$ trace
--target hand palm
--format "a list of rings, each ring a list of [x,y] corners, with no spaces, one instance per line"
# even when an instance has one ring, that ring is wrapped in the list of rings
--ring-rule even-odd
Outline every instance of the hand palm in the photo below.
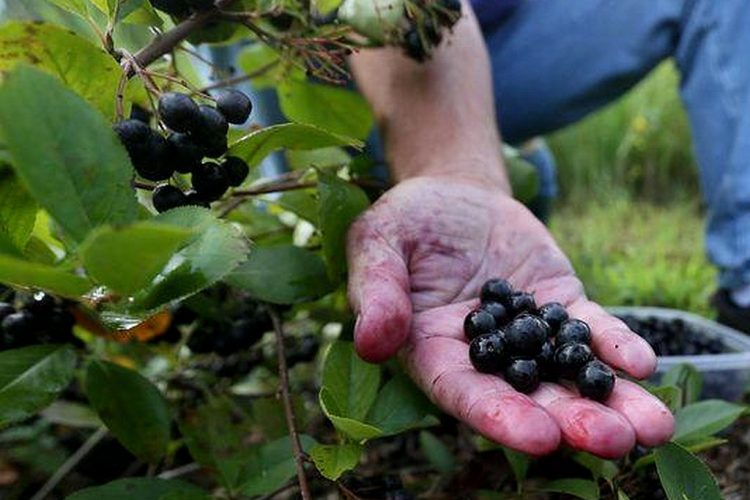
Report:
[[[649,376],[656,360],[650,348],[622,324],[587,299],[569,263],[546,230],[524,207],[498,191],[470,183],[423,178],[400,183],[355,224],[349,234],[350,278],[350,298],[359,315],[355,335],[358,352],[367,359],[382,360],[397,351],[414,379],[438,405],[491,439],[534,455],[555,450],[561,438],[572,446],[604,456],[619,456],[631,449],[636,439],[647,446],[659,443],[671,434],[673,422],[667,408],[634,384],[620,378],[606,406],[578,397],[572,389],[546,382],[530,396],[517,393],[500,377],[478,373],[471,366],[462,330],[463,316],[477,304],[478,290],[486,279],[497,277],[509,279],[516,288],[534,292],[538,303],[557,301],[564,303],[572,315],[588,321],[594,332],[594,349],[606,362],[637,377]]]

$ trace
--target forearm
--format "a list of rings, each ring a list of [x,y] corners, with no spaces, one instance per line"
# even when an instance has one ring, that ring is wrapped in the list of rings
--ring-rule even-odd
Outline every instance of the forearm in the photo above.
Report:
[[[430,61],[419,64],[405,57],[398,49],[391,48],[363,51],[352,58],[352,68],[359,87],[374,109],[384,140],[387,158],[397,182],[412,177],[426,175],[460,175],[486,183],[492,183],[509,192],[509,185],[502,159],[500,139],[496,121],[489,60],[479,27],[468,5],[464,5],[463,16],[447,39],[441,44]]]

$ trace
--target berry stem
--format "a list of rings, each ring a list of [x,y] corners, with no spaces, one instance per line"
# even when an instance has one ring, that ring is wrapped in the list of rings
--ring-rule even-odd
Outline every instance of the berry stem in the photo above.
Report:
[[[290,394],[289,385],[288,371],[284,346],[284,335],[282,322],[278,313],[273,307],[269,307],[269,313],[273,323],[276,342],[282,396],[286,420],[294,455],[301,496],[303,500],[308,500],[312,499],[304,469],[305,455],[301,445],[295,422],[295,416]]]
[[[200,91],[204,93],[214,89],[229,87],[255,78],[263,75],[275,67],[280,63],[280,59],[277,59],[266,64],[254,71],[250,73],[219,81],[204,87]]]

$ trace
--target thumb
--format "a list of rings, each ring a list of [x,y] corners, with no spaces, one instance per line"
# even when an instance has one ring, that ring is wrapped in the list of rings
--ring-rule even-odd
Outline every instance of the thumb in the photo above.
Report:
[[[347,253],[349,272],[348,293],[350,302],[357,317],[354,334],[355,347],[358,353],[364,360],[372,362],[383,362],[396,353],[406,340],[409,332],[412,314],[409,278],[406,261],[400,240],[393,230],[393,235],[383,234],[383,228],[388,226],[379,223],[371,210],[355,222],[348,233]]]

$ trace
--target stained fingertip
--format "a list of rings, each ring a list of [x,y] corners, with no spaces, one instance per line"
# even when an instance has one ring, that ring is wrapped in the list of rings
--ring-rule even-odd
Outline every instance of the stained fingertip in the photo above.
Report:
[[[355,348],[359,356],[366,361],[374,363],[380,363],[386,361],[396,353],[404,343],[409,333],[412,314],[410,304],[399,301],[372,301],[357,317],[354,334]]]
[[[625,416],[634,428],[638,443],[644,446],[651,447],[660,445],[668,441],[674,433],[675,425],[674,416],[666,406],[657,398],[636,384],[627,380],[617,379],[613,393],[606,402],[608,406]]]
[[[650,345],[643,339],[626,328],[615,327],[594,335],[592,342],[594,349],[604,361],[638,379],[645,379],[652,375],[656,369],[657,361],[656,355]]]

